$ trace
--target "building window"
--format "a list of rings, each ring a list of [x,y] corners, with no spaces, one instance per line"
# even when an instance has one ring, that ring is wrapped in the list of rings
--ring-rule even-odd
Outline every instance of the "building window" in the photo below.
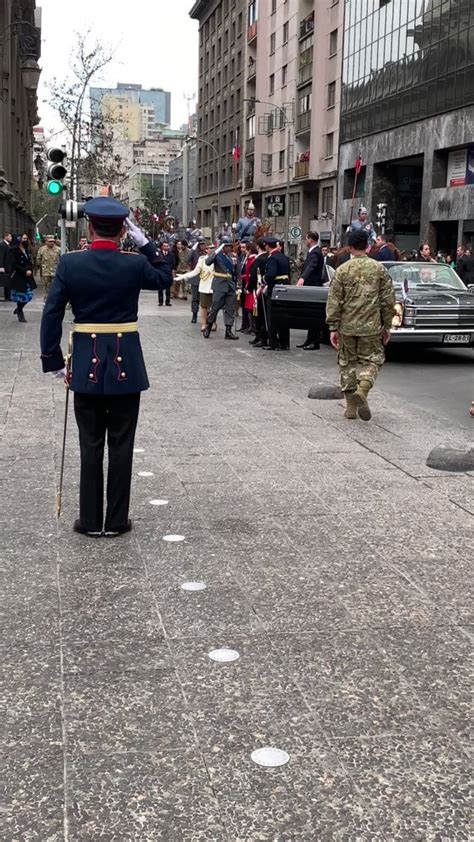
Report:
[[[275,14],[276,12],[277,3],[276,0],[272,0],[271,5],[271,14]]]
[[[270,175],[272,174],[272,154],[261,154],[261,170],[263,174]]]
[[[249,27],[256,23],[258,18],[258,0],[251,0],[248,10],[248,21]]]
[[[334,204],[334,186],[322,188],[322,198],[321,213],[332,213]]]
[[[333,156],[334,152],[334,133],[328,133],[326,136],[326,158],[329,158]]]
[[[273,96],[275,89],[275,74],[271,74],[269,78],[269,94]]]
[[[289,35],[289,23],[285,22],[283,26],[283,44],[287,44],[288,43]]]
[[[270,37],[270,55],[272,55],[275,53],[276,45],[276,34],[277,33],[273,32]]]
[[[337,28],[330,33],[329,38],[329,57],[331,57],[337,53],[338,32]]]
[[[279,170],[282,171],[285,169],[285,150],[280,150],[279,155]]]
[[[300,115],[309,112],[311,109],[311,104],[312,96],[311,91],[302,94],[299,99],[299,107],[298,112]]]
[[[289,211],[290,216],[299,216],[300,212],[300,193],[293,193],[295,194],[290,194],[290,198]]]
[[[335,107],[336,93],[336,81],[329,83],[328,88],[328,92],[327,109]]]
[[[247,123],[247,139],[251,140],[251,139],[255,138],[256,120],[255,114],[248,118]]]
[[[282,67],[282,71],[281,84],[284,88],[287,84],[287,73],[288,67],[289,66],[285,65]]]

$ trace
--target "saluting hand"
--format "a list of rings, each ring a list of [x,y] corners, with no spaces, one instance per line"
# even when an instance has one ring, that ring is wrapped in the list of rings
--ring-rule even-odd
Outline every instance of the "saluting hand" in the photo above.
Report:
[[[132,222],[130,218],[127,218],[125,222],[128,228],[129,233],[136,246],[140,248],[144,246],[148,243],[148,239],[141,229],[136,225]]]

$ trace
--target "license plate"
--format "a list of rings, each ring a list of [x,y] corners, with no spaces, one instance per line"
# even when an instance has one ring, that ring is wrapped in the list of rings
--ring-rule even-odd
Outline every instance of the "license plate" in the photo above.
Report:
[[[444,343],[449,344],[469,344],[471,339],[471,334],[444,334]]]

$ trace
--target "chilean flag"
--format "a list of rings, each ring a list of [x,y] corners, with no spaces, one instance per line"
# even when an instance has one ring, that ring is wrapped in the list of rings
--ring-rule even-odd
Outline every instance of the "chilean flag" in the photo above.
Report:
[[[241,153],[241,149],[238,140],[238,135],[236,131],[235,136],[234,144],[232,150],[232,160],[236,162],[240,161]]]
[[[355,162],[355,172],[357,175],[361,172],[363,165],[361,154],[359,152],[359,154]]]

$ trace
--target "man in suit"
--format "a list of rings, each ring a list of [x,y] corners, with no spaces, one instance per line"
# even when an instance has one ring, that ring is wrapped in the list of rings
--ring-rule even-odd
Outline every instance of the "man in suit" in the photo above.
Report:
[[[174,273],[177,267],[177,255],[175,250],[170,248],[170,243],[165,240],[160,243],[158,252],[157,253],[158,257],[165,261],[165,262],[169,267],[171,272]],[[163,301],[165,297],[165,306],[172,306],[170,298],[171,297],[171,293],[170,289],[167,289],[164,296],[163,289],[158,289],[158,306],[163,306]]]
[[[129,233],[142,254],[119,252],[119,243],[126,230],[127,208],[113,199],[102,197],[89,200],[84,206],[92,242],[89,250],[69,253],[61,256],[44,309],[41,325],[41,357],[44,372],[52,372],[58,377],[64,377],[74,396],[74,408],[79,431],[81,462],[80,485],[80,518],[74,522],[74,531],[91,537],[114,536],[130,531],[132,524],[128,517],[134,440],[139,411],[140,393],[149,387],[137,326],[139,296],[142,289],[167,290],[172,284],[172,274],[168,265],[157,257],[156,248],[134,224],[127,220]],[[65,360],[61,348],[62,323],[67,303],[71,303],[74,320],[72,335],[72,358],[67,360],[67,369],[63,368]],[[103,509],[103,460],[106,435],[108,447],[107,507],[104,524]]]
[[[2,281],[6,281],[6,277],[8,273],[8,257],[13,240],[13,237],[11,233],[5,233],[3,238],[0,242],[0,286],[4,286],[4,301],[11,301],[10,291],[9,287],[3,284]]]
[[[474,283],[474,257],[469,249],[465,249],[462,256],[458,261],[456,270],[458,275],[466,286]]]
[[[297,283],[297,286],[322,286],[324,282],[324,259],[320,248],[318,244],[319,240],[319,233],[311,231],[306,235],[306,243],[308,250],[300,278]],[[306,341],[297,347],[307,350],[315,350],[320,348],[320,330],[310,329],[307,334]]]
[[[263,239],[268,257],[265,267],[265,285],[263,305],[266,309],[267,317],[270,329],[269,344],[262,346],[264,350],[289,350],[290,346],[290,331],[288,327],[275,327],[271,319],[271,300],[273,289],[277,284],[290,284],[290,263],[288,257],[282,252],[279,238],[272,236],[268,236]]]

